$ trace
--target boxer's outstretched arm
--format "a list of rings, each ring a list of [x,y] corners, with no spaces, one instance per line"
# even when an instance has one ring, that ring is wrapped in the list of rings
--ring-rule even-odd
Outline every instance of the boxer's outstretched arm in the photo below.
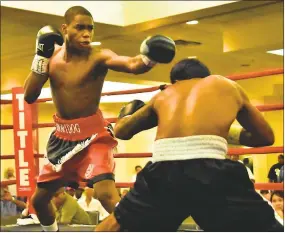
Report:
[[[101,51],[101,58],[102,62],[101,63],[109,69],[120,72],[139,74],[144,73],[148,71],[152,68],[152,66],[148,66],[144,63],[141,55],[140,55],[133,57],[124,56],[120,56],[110,50],[105,49]]]
[[[31,104],[36,101],[39,96],[41,92],[42,88],[48,79],[48,76],[35,73],[36,72],[31,72],[25,81],[24,88],[24,98],[27,103]]]
[[[254,106],[250,102],[249,98],[241,87],[237,85],[239,90],[242,97],[243,102],[241,110],[237,113],[237,120],[241,125],[244,129],[241,131],[240,138],[240,144],[247,146],[255,147],[264,146],[269,146],[274,144],[274,134],[272,129],[259,110]]]
[[[158,125],[158,119],[157,115],[154,110],[152,105],[152,101],[142,107],[131,115],[123,117],[117,121],[115,126],[114,131],[116,137],[123,140],[127,140],[131,139],[134,135],[144,130],[146,130],[154,127]]]

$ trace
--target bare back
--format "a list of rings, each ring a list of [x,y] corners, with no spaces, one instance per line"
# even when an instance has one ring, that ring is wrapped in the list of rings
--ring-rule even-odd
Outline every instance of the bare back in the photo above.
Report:
[[[93,114],[97,111],[100,99],[104,80],[108,70],[104,67],[97,65],[99,53],[93,50],[91,54],[88,57],[79,59],[72,59],[68,60],[64,59],[64,45],[56,51],[50,61],[49,68],[50,80],[50,84],[53,100],[58,116],[65,119],[72,119],[89,116]]]
[[[217,135],[226,138],[230,127],[236,118],[238,112],[242,105],[242,98],[232,81],[220,76],[213,75],[202,79],[195,79],[180,81],[169,87],[155,97],[153,105],[158,117],[157,139],[177,137],[184,137],[194,135]]]

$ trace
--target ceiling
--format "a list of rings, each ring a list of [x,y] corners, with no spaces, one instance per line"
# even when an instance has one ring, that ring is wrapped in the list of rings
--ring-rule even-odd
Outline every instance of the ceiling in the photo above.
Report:
[[[240,1],[223,5],[153,20],[124,27],[100,23],[95,23],[95,36],[94,41],[100,41],[103,47],[109,48],[119,54],[133,56],[138,54],[140,44],[144,38],[150,35],[159,34],[167,35],[175,40],[185,40],[191,43],[187,46],[177,45],[177,55],[171,64],[159,65],[149,72],[141,75],[134,75],[115,72],[109,72],[106,80],[142,84],[169,83],[169,72],[173,64],[185,57],[195,56],[206,64],[213,73],[223,75],[251,72],[283,67],[283,57],[266,53],[266,51],[283,48],[283,1]],[[23,85],[24,81],[28,74],[34,54],[35,44],[35,36],[40,27],[48,24],[59,25],[63,22],[62,16],[51,15],[5,7],[1,6],[1,93],[8,93],[12,87]],[[258,100],[283,101],[283,75],[273,78],[265,78],[240,81],[241,85],[250,91],[254,92],[253,97]],[[188,25],[184,22],[197,18],[200,24],[194,25]],[[196,45],[190,42],[198,42],[202,44]]]

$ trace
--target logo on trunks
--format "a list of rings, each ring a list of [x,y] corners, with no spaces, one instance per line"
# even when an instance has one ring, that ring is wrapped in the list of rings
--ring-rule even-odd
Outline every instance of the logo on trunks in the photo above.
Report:
[[[89,164],[89,165],[86,171],[85,176],[86,179],[89,179],[91,176],[94,168],[94,164]]]
[[[79,124],[60,124],[56,123],[56,130],[59,132],[67,133],[71,134],[80,133],[80,128]]]

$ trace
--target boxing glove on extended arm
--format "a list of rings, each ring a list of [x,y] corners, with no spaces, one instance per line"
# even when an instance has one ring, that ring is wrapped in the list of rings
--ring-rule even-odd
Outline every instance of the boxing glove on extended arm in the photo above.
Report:
[[[36,46],[36,54],[33,61],[31,69],[34,72],[43,75],[47,75],[48,73],[48,67],[49,59],[52,55],[54,51],[55,45],[53,44],[57,43],[58,45],[62,45],[64,41],[62,36],[60,32],[52,26],[48,25],[40,29],[37,35]]]
[[[164,36],[160,35],[157,35],[146,38],[142,43],[140,49],[141,56],[143,61],[146,65],[151,67],[153,66],[157,63],[170,63],[173,59],[175,55],[176,52],[176,48],[175,43],[171,38]]]
[[[134,100],[130,102],[121,109],[118,117],[120,119],[127,116],[131,115],[145,105],[145,103],[143,101],[139,100]]]

